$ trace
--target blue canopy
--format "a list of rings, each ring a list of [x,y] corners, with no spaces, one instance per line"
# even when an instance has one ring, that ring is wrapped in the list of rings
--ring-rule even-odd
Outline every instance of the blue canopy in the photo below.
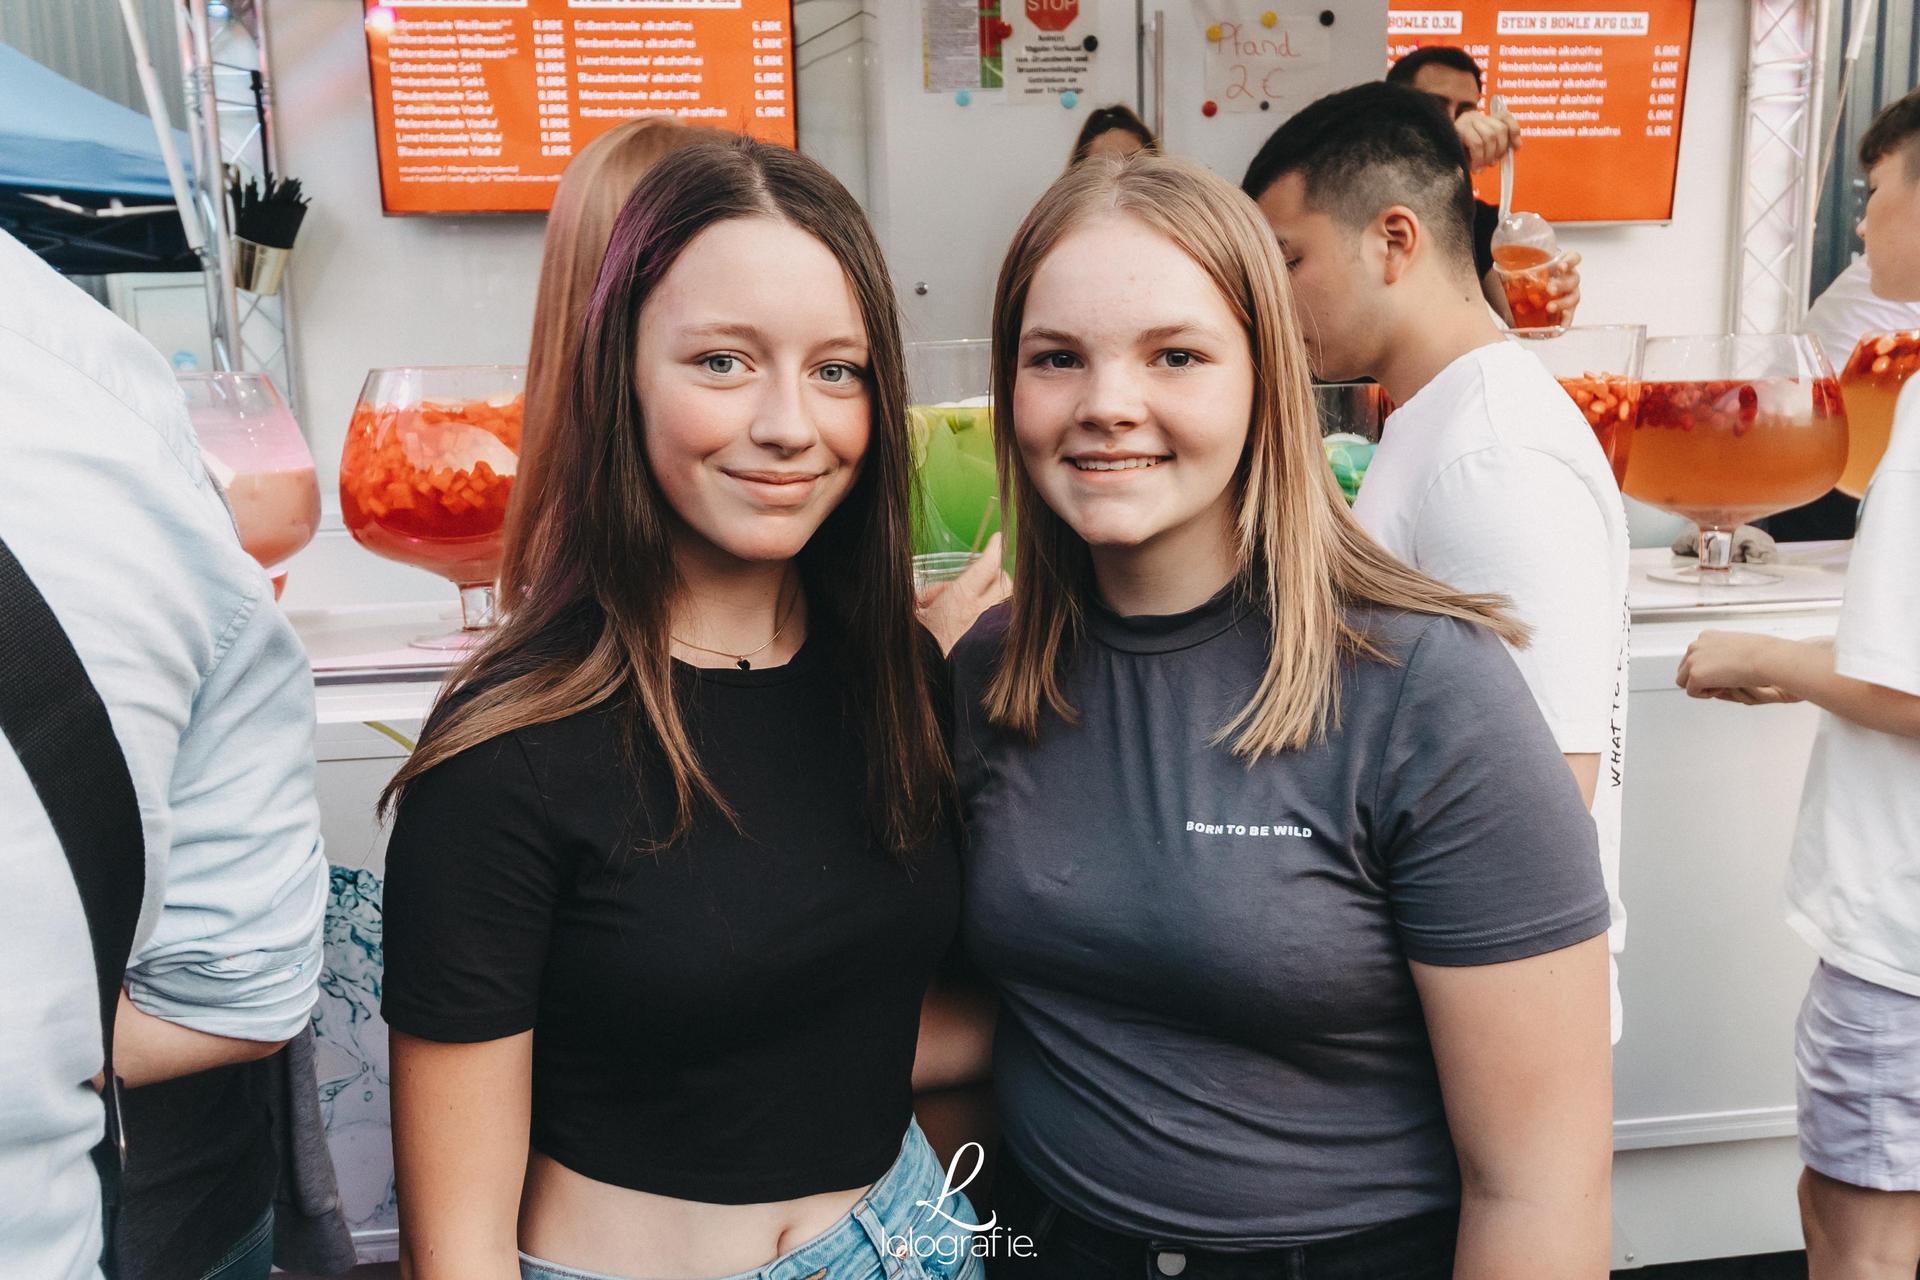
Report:
[[[172,201],[172,193],[151,119],[62,77],[8,45],[0,44],[0,187],[43,192],[68,191]],[[191,145],[184,131],[173,131],[182,165],[190,165]]]
[[[9,46],[0,43],[0,228],[20,240],[55,268],[70,274],[102,274],[126,271],[196,271],[203,268],[199,258],[188,248],[151,119],[64,78]],[[173,131],[182,165],[190,164],[191,149],[186,133]],[[115,215],[116,204],[157,207],[155,212]]]

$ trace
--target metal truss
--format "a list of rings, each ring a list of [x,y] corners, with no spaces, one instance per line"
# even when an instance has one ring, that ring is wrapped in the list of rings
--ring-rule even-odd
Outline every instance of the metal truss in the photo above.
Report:
[[[291,323],[290,280],[273,297],[241,292],[234,287],[226,182],[229,176],[264,181],[278,153],[274,147],[265,6],[250,0],[174,0],[196,160],[196,198],[211,242],[206,253],[215,362],[220,367],[267,372],[298,414]]]
[[[1798,326],[1806,310],[1819,177],[1818,151],[1831,0],[1751,0],[1749,58],[1745,86],[1727,325],[1730,332],[1788,332]]]

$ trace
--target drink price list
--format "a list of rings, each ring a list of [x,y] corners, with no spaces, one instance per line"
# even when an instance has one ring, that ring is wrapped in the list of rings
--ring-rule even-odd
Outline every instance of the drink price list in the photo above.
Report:
[[[1514,207],[1538,213],[1550,221],[1664,221],[1671,217],[1693,16],[1693,0],[1597,0],[1560,8],[1519,8],[1510,0],[1461,0],[1455,8],[1392,7],[1389,12],[1389,63],[1430,44],[1463,47],[1483,68],[1485,97],[1499,94],[1523,128],[1524,144],[1516,154]],[[1498,168],[1476,174],[1476,196],[1491,203],[1498,199]]]
[[[390,213],[540,212],[549,208],[560,175],[573,155],[602,132],[635,117],[660,114],[793,147],[796,138],[791,0],[364,0],[384,210]]]

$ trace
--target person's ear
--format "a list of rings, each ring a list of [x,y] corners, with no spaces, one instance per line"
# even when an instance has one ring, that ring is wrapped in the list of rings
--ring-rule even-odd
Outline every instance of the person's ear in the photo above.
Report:
[[[1389,285],[1397,284],[1410,269],[1415,255],[1422,247],[1423,232],[1416,214],[1405,206],[1397,205],[1388,208],[1376,219],[1375,230],[1385,248],[1382,270],[1382,282]]]

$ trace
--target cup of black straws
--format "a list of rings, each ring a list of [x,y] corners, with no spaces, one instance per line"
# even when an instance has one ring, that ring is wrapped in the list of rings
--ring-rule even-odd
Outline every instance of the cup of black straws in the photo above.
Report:
[[[294,241],[310,200],[302,195],[299,179],[273,179],[270,175],[264,185],[251,178],[243,184],[236,176],[228,185],[232,211],[232,240],[236,287],[258,295],[273,295],[279,291]]]

